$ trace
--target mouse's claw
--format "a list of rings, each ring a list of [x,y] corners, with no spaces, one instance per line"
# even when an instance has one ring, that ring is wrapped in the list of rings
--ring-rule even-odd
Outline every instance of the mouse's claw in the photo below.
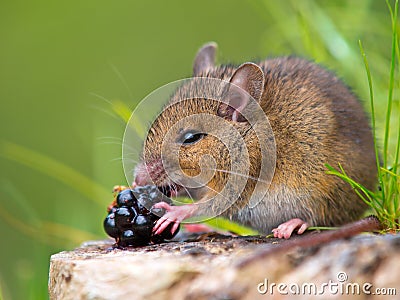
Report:
[[[301,234],[305,232],[305,230],[309,227],[308,223],[298,218],[295,218],[283,223],[276,228],[272,230],[274,237],[278,238],[282,238],[289,239],[292,234],[295,230],[297,230],[297,234]]]
[[[195,208],[194,206],[189,204],[180,206],[172,206],[165,202],[160,202],[153,205],[153,208],[162,208],[166,210],[166,213],[158,220],[153,228],[154,234],[159,234],[163,232],[170,224],[174,222],[174,224],[171,229],[172,235],[178,228],[180,223],[185,219],[193,215]]]

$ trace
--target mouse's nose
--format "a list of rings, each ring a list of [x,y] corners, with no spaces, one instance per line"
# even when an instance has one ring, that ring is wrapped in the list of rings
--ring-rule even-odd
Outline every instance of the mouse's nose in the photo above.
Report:
[[[135,176],[134,184],[137,186],[144,186],[150,184],[150,182],[146,179],[148,178],[138,175]]]
[[[143,163],[142,163],[138,165],[135,170],[135,176],[134,183],[135,185],[140,186],[148,185],[152,184],[152,181],[148,172],[145,164]]]

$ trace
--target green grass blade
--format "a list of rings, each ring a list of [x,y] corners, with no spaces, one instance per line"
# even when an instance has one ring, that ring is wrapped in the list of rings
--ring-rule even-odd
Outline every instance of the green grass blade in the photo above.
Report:
[[[389,80],[388,100],[385,121],[384,145],[383,161],[384,159],[384,168],[388,168],[388,147],[389,143],[390,123],[392,107],[393,98],[394,82],[394,76],[396,57],[396,50],[397,32],[396,27],[398,0],[395,3],[395,8],[393,12],[390,4],[388,0],[386,0],[387,5],[390,11],[392,19],[392,43],[391,60]]]
[[[130,117],[132,113],[132,112],[127,105],[123,102],[119,100],[114,100],[110,103],[111,109],[125,122],[123,123],[128,123]]]
[[[80,243],[85,240],[92,240],[100,238],[100,237],[89,232],[85,231],[65,225],[47,221],[43,221],[32,223],[27,222],[24,220],[17,218],[3,207],[0,207],[0,216],[3,221],[13,228],[33,239],[49,245],[65,247],[67,245],[75,245]]]
[[[334,175],[340,178],[344,181],[351,185],[351,186],[359,197],[367,204],[371,207],[375,209],[374,197],[375,199],[375,194],[371,191],[366,188],[349,177],[347,175],[341,165],[339,163],[339,167],[341,171],[341,172],[338,171],[328,164],[326,164],[327,169],[329,170],[325,173],[329,175]]]
[[[395,1],[394,10],[388,0],[386,1],[392,20],[392,40],[391,57],[387,103],[385,116],[384,135],[383,167],[380,167],[379,160],[379,151],[377,143],[377,134],[375,105],[372,78],[367,58],[361,42],[359,40],[359,48],[364,61],[364,65],[368,81],[372,119],[373,136],[379,184],[381,192],[374,193],[350,178],[339,163],[339,171],[326,164],[327,169],[326,173],[336,176],[349,183],[359,197],[373,209],[382,223],[386,224],[387,228],[398,229],[400,218],[399,196],[400,188],[399,174],[398,174],[400,154],[400,122],[397,134],[397,141],[393,164],[389,169],[389,142],[391,118],[392,114],[395,77],[395,70],[396,66],[400,60],[400,55],[397,31],[398,0]]]
[[[225,218],[219,217],[215,218],[213,218],[206,221],[205,224],[206,224],[216,229],[232,232],[236,234],[243,235],[259,235],[259,233],[255,230],[245,226],[232,222]]]
[[[392,171],[382,168],[380,168],[382,172],[383,172],[395,177],[400,177],[400,174],[397,174]]]
[[[307,231],[316,230],[336,230],[340,228],[341,227],[332,227],[316,226],[311,226],[307,228]]]
[[[66,225],[59,223],[48,221],[43,221],[40,230],[48,236],[52,238],[56,237],[58,238],[62,237],[62,239],[71,242],[75,245],[80,243],[81,241],[94,240],[101,238],[100,236],[83,230]]]
[[[68,166],[51,158],[32,150],[8,141],[2,141],[0,144],[0,155],[10,160],[14,161],[50,176],[51,177],[58,180],[71,187],[94,202],[99,205],[104,206],[104,199],[108,199],[110,196],[110,192],[89,178],[85,176]]]
[[[24,219],[25,222],[31,222],[32,224],[39,225],[40,223],[40,218],[35,210],[32,206],[31,203],[12,182],[10,182],[7,180],[2,180],[0,184],[1,189],[3,192],[2,197],[6,197],[7,201],[3,201],[4,205],[6,202],[9,207],[12,202],[13,207],[17,208],[19,217]],[[0,207],[1,210],[5,208]]]
[[[388,101],[386,117],[385,132],[385,145],[384,143],[385,151],[385,159],[388,159],[388,152],[390,121],[392,110],[394,83],[396,60],[397,56],[396,54],[398,46],[397,37],[397,22],[398,4],[398,0],[396,0],[393,11],[389,1],[386,1],[388,8],[390,12],[392,23],[392,41],[391,64],[389,82]],[[394,214],[398,207],[398,200],[395,195],[397,188],[397,181],[395,177],[389,176],[388,179],[387,190],[388,188],[388,195],[386,199],[388,208],[390,213]],[[398,152],[399,146],[397,142],[395,154],[395,159],[393,168],[393,172],[396,173],[398,161]],[[383,167],[388,168],[387,163]]]
[[[361,40],[359,40],[359,46],[361,54],[363,58],[365,70],[366,71],[369,89],[370,100],[371,114],[372,129],[374,145],[376,162],[378,174],[378,178],[379,184],[381,188],[382,198],[383,200],[385,197],[385,187],[382,180],[382,176],[381,172],[379,154],[379,149],[377,141],[376,132],[376,118],[373,87],[372,80],[372,78],[367,58],[364,50],[362,44]]]
[[[397,143],[395,153],[394,165],[392,167],[392,171],[394,174],[392,175],[391,188],[393,195],[395,195],[393,201],[393,209],[398,216],[400,216],[399,209],[400,211],[399,202],[399,197],[395,196],[399,194],[399,185],[398,176],[399,178],[398,169],[399,165],[400,143],[400,121],[398,121],[397,136]],[[397,35],[397,29],[398,7],[398,0],[396,0],[394,12],[391,12],[392,17],[393,29]],[[397,63],[399,63],[400,61],[399,45],[398,40],[398,36],[396,35],[394,42],[395,43]]]

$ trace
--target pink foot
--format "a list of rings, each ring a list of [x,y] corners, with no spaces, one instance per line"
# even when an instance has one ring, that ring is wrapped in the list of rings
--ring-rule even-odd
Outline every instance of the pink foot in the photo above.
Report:
[[[180,206],[172,206],[164,202],[159,202],[152,207],[157,208],[162,208],[166,210],[166,212],[156,223],[153,229],[154,234],[159,234],[163,232],[171,223],[175,223],[171,229],[172,235],[178,229],[179,225],[183,220],[192,216],[196,209],[195,205],[188,204]]]
[[[305,230],[310,226],[306,222],[300,219],[296,218],[283,223],[276,228],[272,230],[274,237],[288,239],[297,228],[297,234],[301,234],[305,232]]]

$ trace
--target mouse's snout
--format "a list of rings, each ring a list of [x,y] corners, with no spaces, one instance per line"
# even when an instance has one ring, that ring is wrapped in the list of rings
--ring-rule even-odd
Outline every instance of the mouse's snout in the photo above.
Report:
[[[134,183],[139,186],[150,185],[163,185],[167,177],[161,160],[153,160],[146,162],[140,162],[135,169],[134,175],[135,179],[134,178]]]
[[[144,163],[139,163],[135,169],[134,174],[134,184],[138,186],[143,186],[151,184],[152,182],[150,175],[147,170],[146,164]]]
[[[176,197],[183,187],[169,180],[165,170],[162,164],[161,160],[154,160],[149,162],[143,162],[137,165],[134,174],[135,179],[131,186],[137,186],[156,185],[161,192],[168,197]]]

